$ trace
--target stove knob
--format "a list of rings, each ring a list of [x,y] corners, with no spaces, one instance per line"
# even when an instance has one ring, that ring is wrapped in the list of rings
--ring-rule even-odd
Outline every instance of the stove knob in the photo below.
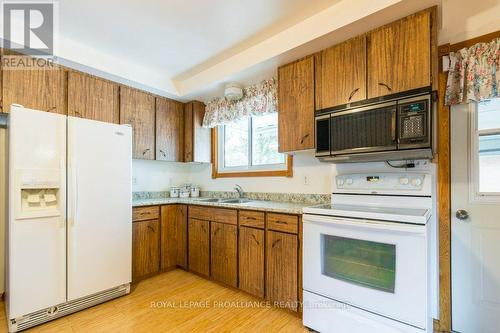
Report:
[[[419,178],[415,178],[411,180],[411,185],[416,186],[420,186],[422,184],[422,180]]]
[[[338,179],[337,180],[337,186],[342,187],[344,184],[344,179],[340,178]]]
[[[402,185],[408,185],[409,181],[410,180],[406,177],[403,177],[399,178],[399,183]]]
[[[353,179],[349,178],[346,180],[346,184],[348,185],[352,185],[353,183]]]

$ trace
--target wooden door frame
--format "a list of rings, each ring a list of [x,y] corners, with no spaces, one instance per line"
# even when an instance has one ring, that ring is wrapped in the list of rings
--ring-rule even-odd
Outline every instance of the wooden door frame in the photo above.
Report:
[[[481,42],[490,42],[496,38],[500,38],[500,30],[474,38],[453,44],[446,44],[439,46],[438,51],[439,72],[438,75],[438,141],[437,168],[437,187],[438,202],[437,207],[438,211],[439,235],[439,303],[440,307],[439,316],[439,322],[434,328],[442,332],[451,332],[451,168],[450,141],[451,137],[450,126],[450,107],[444,104],[448,73],[442,71],[442,57],[450,54],[450,52],[455,52],[465,47],[469,47]]]

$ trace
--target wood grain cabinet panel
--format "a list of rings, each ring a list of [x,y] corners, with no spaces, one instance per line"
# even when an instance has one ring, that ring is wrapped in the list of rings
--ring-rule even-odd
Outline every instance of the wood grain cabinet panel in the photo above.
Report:
[[[156,98],[156,160],[183,162],[184,128],[184,105],[179,102],[165,98]]]
[[[134,222],[137,221],[149,220],[158,219],[160,216],[160,210],[158,206],[149,206],[147,207],[134,207],[132,211],[132,219]]]
[[[294,215],[283,214],[275,213],[267,213],[267,226],[269,230],[279,231],[297,234],[299,229],[298,224],[298,216]]]
[[[56,69],[50,70],[3,70],[2,73],[3,78],[2,93],[3,98],[2,111],[8,113],[10,109],[10,104],[19,104],[27,108],[67,115],[67,104],[66,71],[60,67],[56,67]]]
[[[239,231],[239,266],[238,270],[239,274],[239,288],[244,291],[261,298],[265,296],[264,253],[264,230],[261,230],[248,227],[240,227]]]
[[[211,277],[215,280],[233,287],[237,287],[237,237],[237,226],[221,223],[211,222],[210,230],[211,236],[211,261]]]
[[[279,109],[278,118],[278,148],[280,152],[287,152],[296,151],[314,148],[314,112],[315,108],[314,85],[314,57],[311,56],[296,62],[282,66],[278,70],[278,105]]]
[[[168,269],[177,266],[187,269],[187,205],[167,205],[161,207],[161,269]]]
[[[272,231],[267,231],[266,236],[266,291],[266,298],[271,301],[276,302],[282,302],[282,305],[294,311],[297,311],[298,305],[298,236],[290,234]]]
[[[122,86],[120,89],[120,124],[130,124],[133,128],[133,158],[140,159],[155,160],[155,98],[151,95],[138,90]]]
[[[423,87],[431,86],[431,12],[427,10],[409,16],[403,19],[384,26],[369,33],[367,43],[367,56],[368,98],[372,98]]]
[[[349,40],[322,51],[317,57],[318,61],[315,70],[315,81],[316,109],[318,110],[366,99],[366,39],[364,35]]]
[[[205,106],[202,102],[196,101],[185,103],[184,108],[184,156],[184,162],[190,162],[211,163],[211,129],[207,128],[203,128],[202,124],[205,112]]]
[[[246,226],[256,228],[264,229],[265,225],[265,213],[260,211],[248,211],[242,210],[240,211],[239,212],[239,225],[242,226]]]
[[[160,257],[160,252],[159,243],[160,239],[159,220],[147,220],[149,221],[134,222],[132,225],[132,247],[133,251],[132,266],[132,277],[133,281],[136,281],[154,274],[159,271]]]
[[[236,225],[238,218],[238,211],[234,209],[222,208],[199,206],[194,205],[189,207],[189,217],[204,220]]]
[[[188,269],[193,272],[206,276],[210,276],[210,232],[209,227],[211,222],[190,218],[188,220]]]
[[[119,86],[115,83],[94,77],[83,73],[70,71],[68,74],[68,115],[71,116],[111,123],[119,123]]]

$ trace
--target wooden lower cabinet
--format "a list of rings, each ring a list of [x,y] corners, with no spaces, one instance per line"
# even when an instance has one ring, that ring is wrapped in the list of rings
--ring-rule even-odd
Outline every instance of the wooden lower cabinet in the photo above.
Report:
[[[209,232],[210,222],[191,218],[189,218],[188,223],[188,269],[193,272],[206,276],[210,276],[210,230]]]
[[[154,274],[158,272],[160,267],[160,223],[158,219],[135,222],[132,225],[132,247],[133,251],[132,266],[132,280],[136,281],[140,279]]]
[[[239,276],[239,288],[242,290],[258,297],[264,298],[265,294],[264,254],[264,236],[265,232],[264,230],[247,227],[240,227],[239,232],[239,266],[238,270]]]
[[[267,261],[266,268],[266,299],[277,303],[278,306],[288,308],[297,312],[298,306],[298,235],[272,231],[267,231],[266,248],[266,257]]]
[[[236,288],[238,283],[237,260],[237,244],[238,234],[236,225],[227,224],[215,222],[211,222],[211,247],[210,251],[211,255],[211,277],[215,280]]]
[[[161,269],[168,269],[178,266],[187,269],[187,205],[173,205],[161,206]]]

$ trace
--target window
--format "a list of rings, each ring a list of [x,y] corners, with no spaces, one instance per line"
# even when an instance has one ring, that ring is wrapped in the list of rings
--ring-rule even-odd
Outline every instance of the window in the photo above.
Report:
[[[262,116],[246,118],[230,124],[219,126],[216,131],[217,135],[217,162],[215,166],[215,176],[270,176],[289,176],[291,166],[286,155],[278,152],[278,130],[277,126],[278,118],[276,113]]]
[[[471,157],[473,158],[472,165],[474,181],[472,182],[475,186],[474,191],[475,197],[481,199],[481,198],[497,196],[500,200],[500,98],[478,102],[473,113],[472,125],[472,130],[473,140]]]

